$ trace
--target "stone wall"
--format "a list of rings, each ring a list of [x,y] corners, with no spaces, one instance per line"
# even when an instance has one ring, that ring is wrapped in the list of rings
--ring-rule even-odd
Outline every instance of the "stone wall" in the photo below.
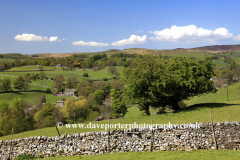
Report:
[[[15,139],[12,142],[13,145],[11,154],[14,159],[20,154],[24,153],[42,157],[48,157],[52,155],[59,156],[84,155],[94,155],[96,154],[101,155],[107,152],[107,143],[108,135],[106,131],[99,132],[93,132],[72,134],[53,137],[46,137],[42,136],[25,138]],[[156,151],[160,150],[167,151],[171,150],[176,151],[189,151],[201,149],[214,149],[214,141],[212,135],[212,131],[210,123],[199,123],[200,128],[189,128],[183,129],[178,126],[177,128],[166,130],[162,128],[153,128],[153,145],[152,150]],[[149,151],[151,140],[151,132],[150,128],[134,128],[136,129],[115,130],[110,132],[110,153],[123,152],[138,152]],[[226,122],[213,123],[214,127],[217,144],[219,150],[223,150],[227,149],[236,150],[240,149],[240,122]],[[5,141],[0,141],[0,159],[5,159],[8,157],[10,148],[10,140]]]

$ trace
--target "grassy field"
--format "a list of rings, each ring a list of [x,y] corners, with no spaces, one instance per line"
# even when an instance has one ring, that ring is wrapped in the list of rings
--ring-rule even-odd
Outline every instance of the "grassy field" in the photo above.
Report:
[[[187,159],[196,160],[200,159],[203,160],[213,160],[217,159],[222,160],[222,159],[229,160],[238,160],[240,157],[240,151],[229,151],[231,150],[224,151],[204,150],[199,150],[197,151],[190,152],[184,151],[170,151],[146,152],[134,152],[107,154],[102,155],[86,156],[78,156],[60,157],[62,156],[56,157],[50,157],[46,159],[51,160],[104,160],[108,159],[115,160],[156,160],[162,160],[166,159],[171,160],[177,160],[175,159],[182,160],[189,160]]]
[[[40,96],[41,95],[45,95],[46,99],[46,103],[50,103],[54,104],[59,100],[62,98],[66,98],[66,96],[53,96],[50,94],[43,93],[37,92],[21,92],[19,93],[0,93],[0,101],[5,100],[6,100],[11,104],[13,99],[16,97],[19,97],[24,100],[27,101],[28,104],[34,104],[36,97]]]
[[[166,113],[158,115],[153,115],[153,124],[168,124],[169,122],[173,124],[177,124],[201,122],[210,122],[209,113],[209,109],[213,110],[212,111],[213,122],[234,121],[240,121],[239,115],[240,111],[240,101],[238,95],[240,84],[240,82],[229,87],[229,102],[226,101],[226,88],[220,88],[217,94],[210,94],[203,96],[199,97],[195,97],[185,102],[188,106],[187,108],[180,111],[170,113]],[[133,124],[134,122],[137,124],[145,124],[143,123],[150,124],[151,122],[151,116],[142,116],[142,112],[135,106],[127,109],[128,111],[124,118],[115,119],[111,120],[110,124]],[[34,136],[57,136],[56,128],[52,127],[47,128],[39,129],[21,133],[14,135],[14,138],[18,138]],[[99,128],[77,128],[79,129],[73,128],[70,129],[65,126],[59,130],[61,134],[77,133],[97,131],[106,130]],[[97,122],[92,122],[92,124],[104,124],[109,123],[106,121],[101,121]],[[2,140],[10,139],[10,136],[1,137]],[[153,114],[158,111],[151,109],[151,113]],[[86,121],[85,126],[89,123]],[[48,103],[48,97],[47,100]]]
[[[5,62],[3,61],[8,62],[13,62],[17,59],[5,58],[0,58],[0,62]],[[26,60],[24,59],[18,59],[22,61],[22,60]]]

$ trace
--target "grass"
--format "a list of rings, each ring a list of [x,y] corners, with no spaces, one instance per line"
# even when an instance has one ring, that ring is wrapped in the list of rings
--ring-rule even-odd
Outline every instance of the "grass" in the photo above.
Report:
[[[55,104],[56,102],[62,98],[66,98],[66,96],[56,97],[58,96],[53,96],[50,94],[43,93],[37,92],[20,92],[18,93],[0,93],[0,101],[5,100],[6,100],[11,104],[12,104],[12,100],[16,97],[19,97],[24,100],[28,102],[28,104],[34,104],[35,98],[41,95],[45,95],[46,99],[46,102],[49,103]]]
[[[184,151],[170,151],[146,152],[133,152],[117,153],[100,155],[86,156],[75,156],[61,157],[63,156],[55,157],[50,157],[46,159],[51,160],[99,160],[103,160],[107,159],[116,160],[122,159],[127,160],[139,160],[137,159],[144,160],[160,160],[158,159],[165,160],[163,159],[173,160],[177,159],[180,160],[184,160],[188,159],[195,160],[201,159],[202,160],[206,160],[225,159],[238,160],[240,157],[240,152],[238,151],[232,151],[228,150],[224,151],[206,150],[199,150],[197,151],[190,152]]]
[[[0,62],[5,62],[3,61],[8,62],[13,62],[17,59],[5,58],[0,58]],[[26,59],[18,59],[22,61]]]

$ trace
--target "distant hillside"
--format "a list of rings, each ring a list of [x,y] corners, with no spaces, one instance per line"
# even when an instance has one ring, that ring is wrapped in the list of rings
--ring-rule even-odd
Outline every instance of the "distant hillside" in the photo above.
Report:
[[[208,52],[215,53],[219,52],[236,51],[240,51],[240,45],[214,45],[212,46],[207,46],[192,48],[187,49],[183,48],[178,48],[170,50],[159,50],[155,49],[137,48],[132,48],[120,50],[118,49],[110,49],[106,51],[94,52],[84,52],[66,53],[41,53],[30,55],[28,56],[33,56],[37,58],[50,57],[56,57],[54,58],[61,57],[66,57],[70,56],[74,54],[90,54],[88,55],[99,54],[104,53],[108,55],[120,53],[137,54],[154,54],[154,55],[163,53],[164,52],[174,51],[177,52]]]
[[[214,45],[212,46],[206,46],[194,48],[186,49],[181,48],[173,49],[175,51],[180,51],[195,52],[212,52],[214,53],[219,52],[234,51],[240,51],[240,45]]]

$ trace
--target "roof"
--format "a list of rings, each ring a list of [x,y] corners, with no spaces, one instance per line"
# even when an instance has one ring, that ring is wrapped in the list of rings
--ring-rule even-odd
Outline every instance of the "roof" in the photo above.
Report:
[[[56,102],[57,103],[63,103],[67,100],[66,99],[62,99]]]
[[[71,91],[75,92],[77,90],[75,89],[65,89],[65,93],[67,90],[67,92]]]

